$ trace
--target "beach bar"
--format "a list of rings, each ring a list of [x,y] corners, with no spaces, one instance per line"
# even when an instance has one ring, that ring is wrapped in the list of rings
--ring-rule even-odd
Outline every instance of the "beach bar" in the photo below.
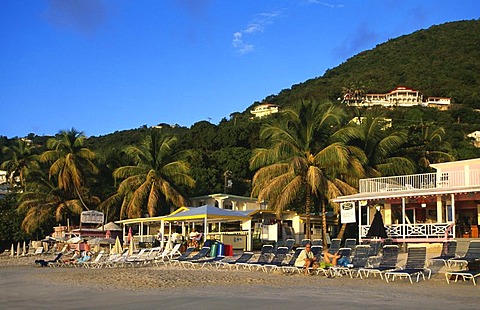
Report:
[[[338,197],[333,200],[342,206],[347,205],[355,207],[357,213],[358,233],[360,242],[365,239],[375,212],[379,209],[383,217],[388,237],[397,242],[438,242],[455,238],[479,238],[478,225],[480,218],[480,158],[466,160],[434,164],[429,165],[437,171],[430,173],[363,179],[359,181],[359,194]]]

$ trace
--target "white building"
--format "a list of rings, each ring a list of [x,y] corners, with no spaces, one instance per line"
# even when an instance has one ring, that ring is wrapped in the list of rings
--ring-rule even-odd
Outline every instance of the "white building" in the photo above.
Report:
[[[475,147],[479,148],[480,146],[480,131],[477,131],[473,132],[467,135],[469,137],[474,139],[473,143]]]
[[[267,116],[271,114],[278,113],[279,111],[279,106],[272,104],[267,103],[256,106],[252,111],[251,109],[250,113],[254,115],[255,118],[261,118]]]
[[[359,194],[339,197],[332,201],[339,203],[353,205],[357,211],[357,220],[360,240],[365,238],[377,207],[381,210],[388,237],[397,242],[439,242],[453,238],[479,238],[478,225],[480,221],[480,158],[468,160],[431,164],[432,168],[436,169],[436,173],[431,173],[363,179],[359,183]]]
[[[355,99],[350,99],[351,97],[348,93],[344,97],[344,101],[349,106],[371,107],[372,106],[395,107],[411,107],[420,105],[437,108],[441,110],[445,110],[449,108],[451,102],[451,98],[437,97],[430,97],[424,102],[423,95],[418,91],[406,87],[400,86],[389,92],[384,94],[366,94],[361,100]]]

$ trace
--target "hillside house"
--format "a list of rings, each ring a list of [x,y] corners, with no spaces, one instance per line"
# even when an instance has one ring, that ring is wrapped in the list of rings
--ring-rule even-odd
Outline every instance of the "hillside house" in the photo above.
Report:
[[[473,143],[475,147],[479,148],[480,146],[480,131],[474,131],[466,136],[473,139]]]
[[[252,110],[249,112],[254,115],[255,118],[261,118],[279,112],[279,106],[273,104],[267,103],[263,104],[261,104],[257,106]]]
[[[370,107],[374,106],[393,107],[411,107],[420,105],[437,108],[441,110],[447,110],[449,107],[451,102],[451,98],[437,97],[429,97],[424,101],[423,95],[418,91],[406,87],[400,86],[389,92],[384,94],[367,94],[360,99],[356,98],[351,98],[347,93],[344,97],[344,102],[346,102],[347,106]]]

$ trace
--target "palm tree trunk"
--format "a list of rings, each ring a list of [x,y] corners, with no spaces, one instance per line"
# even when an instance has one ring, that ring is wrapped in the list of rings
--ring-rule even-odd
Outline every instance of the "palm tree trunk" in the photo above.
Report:
[[[310,227],[311,225],[310,213],[311,213],[310,207],[311,201],[311,193],[309,187],[306,192],[306,203],[305,207],[306,219],[306,239],[310,239],[311,235],[311,231]]]
[[[74,185],[76,192],[82,204],[87,210],[88,211],[89,211],[91,210],[87,207],[82,198],[76,185]]]
[[[326,211],[325,202],[323,201],[321,202],[322,206],[322,238],[323,248],[326,249],[327,249],[328,244],[327,243],[327,226]]]
[[[346,229],[347,223],[343,223],[340,230],[339,231],[337,237],[337,239],[342,239],[343,241],[343,237]]]

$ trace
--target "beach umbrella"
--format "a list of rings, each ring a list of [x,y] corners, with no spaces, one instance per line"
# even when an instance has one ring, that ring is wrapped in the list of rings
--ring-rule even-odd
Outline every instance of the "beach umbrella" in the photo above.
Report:
[[[128,255],[131,256],[135,251],[135,244],[134,240],[131,240],[129,244]]]
[[[26,243],[24,240],[23,245],[23,251],[22,255],[25,256],[27,253],[26,247]]]
[[[19,241],[17,244],[17,253],[16,251],[17,257],[19,256],[21,251],[21,246]]]
[[[13,257],[14,255],[14,244],[12,243],[11,247],[11,251],[10,256]]]
[[[119,238],[117,235],[117,238],[116,238],[114,247],[112,249],[112,253],[115,254],[120,254],[124,251],[122,251],[122,246]]]
[[[69,239],[65,242],[72,244],[75,244],[81,242],[83,239],[79,237],[74,237]]]
[[[374,218],[370,226],[370,228],[366,235],[367,237],[378,238],[383,238],[383,239],[387,238],[387,234],[386,232],[384,223],[383,218],[380,211],[378,210],[377,210],[374,216]]]

